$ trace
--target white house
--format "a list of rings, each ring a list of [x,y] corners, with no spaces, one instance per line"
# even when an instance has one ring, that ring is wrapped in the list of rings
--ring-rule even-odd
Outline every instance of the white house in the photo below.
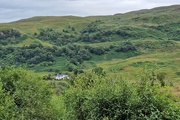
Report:
[[[55,78],[57,80],[69,79],[69,76],[68,75],[58,74],[57,74]]]

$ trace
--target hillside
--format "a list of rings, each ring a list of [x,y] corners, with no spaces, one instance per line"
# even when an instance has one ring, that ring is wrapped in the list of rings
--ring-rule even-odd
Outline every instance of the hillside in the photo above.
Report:
[[[169,78],[175,81],[179,81],[180,69],[180,63],[179,59],[180,53],[180,12],[180,5],[175,5],[173,6],[161,7],[148,10],[135,11],[123,14],[117,14],[109,16],[91,16],[87,17],[65,16],[58,17],[52,16],[42,16],[25,19],[9,23],[0,23],[0,63],[3,65],[20,65],[25,66],[29,69],[46,74],[49,73],[63,73],[75,71],[90,71],[96,67],[103,67],[108,72],[113,74],[119,72],[127,76],[132,73],[147,65],[149,69],[154,69],[155,71],[168,73]]]
[[[180,120],[180,5],[175,5],[171,6],[167,6],[130,12],[122,14],[117,14],[106,16],[90,16],[86,17],[68,16],[38,16],[9,23],[0,23],[0,112],[0,120],[27,120],[31,119],[46,120],[141,120]],[[65,79],[54,79],[65,75]]]

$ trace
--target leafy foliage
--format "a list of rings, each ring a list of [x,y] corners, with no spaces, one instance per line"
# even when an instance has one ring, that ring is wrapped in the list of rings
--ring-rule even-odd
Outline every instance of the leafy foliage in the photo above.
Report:
[[[28,38],[29,37],[25,34],[20,33],[18,30],[14,29],[6,29],[8,30],[4,30],[0,31],[0,44],[5,45],[12,44],[16,44]]]
[[[8,29],[10,30],[6,30],[0,31],[0,39],[14,38],[17,38],[21,36],[21,34],[18,30],[12,29]]]
[[[99,76],[105,76],[106,72],[104,71],[102,67],[97,67],[93,69],[92,68],[92,72],[98,75]]]
[[[53,115],[53,110],[51,105],[50,104],[51,97],[52,93],[51,92],[48,88],[47,84],[44,83],[40,78],[33,75],[33,74],[26,71],[20,68],[7,67],[0,68],[0,86],[1,84],[0,93],[0,107],[1,111],[0,115],[0,119],[51,119],[55,118],[55,115]]]
[[[66,110],[65,119],[70,119],[74,120],[79,119],[83,120],[90,119],[96,120],[95,119],[126,120],[132,120],[136,119],[140,120],[149,119],[157,119],[162,120],[166,119],[169,120],[180,119],[180,109],[169,95],[169,93],[164,93],[164,91],[161,91],[159,85],[151,86],[151,83],[149,81],[150,77],[143,77],[139,84],[133,83],[129,83],[124,80],[120,78],[107,78],[97,77],[90,75],[85,74],[77,77],[74,81],[72,85],[65,93],[65,100]]]
[[[42,40],[49,41],[54,44],[59,46],[68,44],[68,43],[73,41],[77,39],[76,38],[74,34],[75,33],[71,34],[68,34],[68,31],[64,29],[63,30],[62,32],[58,31],[55,31],[55,30],[51,28],[46,28],[48,29],[42,29],[38,30],[40,31],[38,35],[38,33],[34,33],[34,36],[39,39]],[[73,32],[76,30],[72,27],[71,32]]]
[[[125,42],[114,51],[118,52],[122,52],[135,51],[133,52],[137,51],[137,50],[133,44],[131,42],[127,41],[128,42]]]

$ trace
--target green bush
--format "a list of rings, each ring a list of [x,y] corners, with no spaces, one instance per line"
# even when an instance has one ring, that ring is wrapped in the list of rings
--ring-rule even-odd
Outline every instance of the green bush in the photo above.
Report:
[[[149,81],[143,79],[137,83],[129,83],[124,80],[120,78],[112,78],[105,77],[107,78],[98,77],[94,75],[89,75],[85,74],[79,76],[72,81],[74,81],[72,85],[65,93],[64,97],[66,109],[64,119],[71,120],[88,120],[86,119],[97,120],[107,119],[112,120],[156,120],[154,119],[163,120],[175,120],[180,119],[180,109],[177,105],[171,98],[170,94],[162,92],[160,85],[156,85],[152,86],[151,85],[149,78],[148,79]]]
[[[10,30],[6,30],[0,31],[0,39],[2,39],[13,38],[13,39],[17,38],[21,36],[21,34],[18,30],[14,29],[8,29]]]
[[[118,46],[118,48],[114,51],[119,52],[123,52],[134,51],[134,52],[138,50],[136,48],[131,42],[127,41],[123,43],[121,44],[123,45]]]
[[[7,120],[13,119],[17,120],[22,119],[37,119],[41,120],[50,119],[55,119],[55,115],[52,113],[56,111],[54,111],[50,103],[52,93],[49,89],[47,85],[38,77],[32,73],[26,71],[20,68],[6,67],[8,68],[0,68],[0,111],[1,109],[0,115],[0,119]]]

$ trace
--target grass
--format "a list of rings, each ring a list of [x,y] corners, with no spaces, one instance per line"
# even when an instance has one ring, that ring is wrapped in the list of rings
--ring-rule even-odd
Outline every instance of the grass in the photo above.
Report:
[[[40,65],[40,64],[37,66],[33,66],[35,67],[31,68],[37,72],[44,72],[42,73],[46,72],[44,73],[49,72],[53,72],[53,73],[58,70],[59,71],[60,69],[60,72],[64,72],[68,70],[67,69],[66,64],[68,64],[68,62],[67,58],[62,57],[58,57],[56,60],[56,63],[52,64],[54,65],[48,66],[50,65],[44,66],[46,65]]]
[[[155,74],[161,73],[163,72],[167,74],[165,78],[165,81],[167,85],[169,85],[173,84],[172,93],[179,97],[180,99],[180,86],[179,88],[180,82],[179,72],[180,70],[180,61],[179,56],[178,58],[180,52],[173,52],[175,53],[169,52],[164,53],[160,52],[157,52],[152,54],[141,55],[129,58],[124,60],[122,59],[115,59],[108,61],[101,62],[97,63],[98,68],[99,67],[103,67],[108,74],[108,75],[112,76],[116,76],[117,74],[120,76],[122,76],[129,80],[137,81],[142,78],[141,77],[140,75],[144,73],[144,69],[145,70],[149,72],[149,74],[153,71],[155,71]]]
[[[34,43],[40,43],[44,46],[47,46],[52,47],[52,44],[51,44],[47,42],[42,41],[38,39],[33,39],[29,38],[17,44],[18,47],[27,46],[28,46]]]

